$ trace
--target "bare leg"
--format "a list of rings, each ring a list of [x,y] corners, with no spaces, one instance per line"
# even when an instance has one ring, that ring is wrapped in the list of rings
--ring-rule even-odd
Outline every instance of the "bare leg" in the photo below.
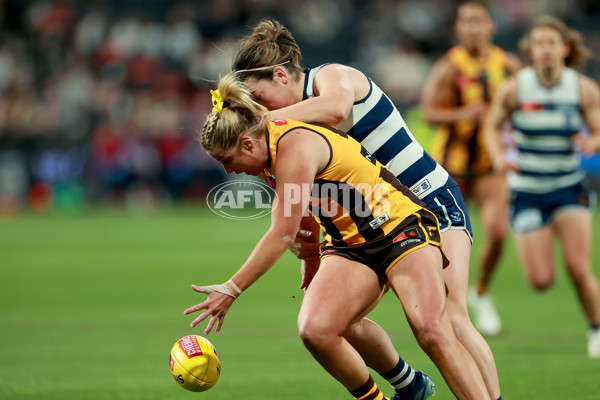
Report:
[[[558,214],[554,219],[554,227],[559,237],[562,246],[564,259],[567,270],[576,290],[581,305],[588,321],[591,325],[596,325],[600,324],[600,299],[597,279],[594,275],[590,259],[592,230],[591,225],[591,216],[587,210],[570,210]]]
[[[547,289],[554,283],[555,277],[555,266],[553,252],[553,232],[551,226],[547,225],[535,230],[516,234],[515,239],[516,247],[521,266],[528,281],[532,288],[538,291],[542,291]]]
[[[367,365],[388,380],[398,395],[403,399],[427,397],[435,391],[434,386],[431,380],[427,375],[415,370],[405,361],[399,355],[386,331],[374,322],[361,315],[360,321],[354,323],[342,334],[359,353]],[[382,296],[387,290],[387,285],[382,285]],[[370,308],[374,308],[377,304],[373,304]]]
[[[368,366],[380,374],[384,374],[396,366],[400,357],[387,333],[383,328],[373,321],[363,316],[359,320],[350,325],[343,335],[348,341],[358,352]],[[364,315],[367,315],[377,304],[381,297],[376,302],[372,304]],[[387,288],[382,286],[381,296],[386,293]]]
[[[418,342],[436,365],[456,397],[460,399],[487,399],[489,395],[482,378],[472,357],[455,336],[450,319],[446,310],[446,290],[441,265],[441,256],[439,250],[432,246],[426,246],[407,255],[399,261],[389,270],[388,275],[390,285],[402,303],[406,315]]]
[[[487,175],[478,179],[475,183],[473,189],[473,193],[485,232],[483,246],[479,262],[477,290],[479,295],[486,293],[491,281],[494,272],[499,263],[508,229],[506,211],[508,203],[508,191],[506,183],[506,179],[502,176],[496,174],[492,175]]]
[[[378,279],[375,273],[364,265],[341,257],[331,256],[323,259],[319,269],[306,292],[298,319],[300,337],[313,356],[328,372],[349,390],[353,390],[364,384],[369,377],[367,366],[359,354],[342,335],[349,325],[367,312],[380,296],[380,289]]]
[[[473,325],[469,317],[467,306],[467,295],[471,242],[465,230],[449,230],[441,234],[443,247],[450,261],[450,265],[444,270],[444,279],[448,288],[447,303],[447,309],[455,335],[471,355],[477,365],[488,391],[490,399],[495,400],[499,398],[501,394],[495,360],[489,345]]]

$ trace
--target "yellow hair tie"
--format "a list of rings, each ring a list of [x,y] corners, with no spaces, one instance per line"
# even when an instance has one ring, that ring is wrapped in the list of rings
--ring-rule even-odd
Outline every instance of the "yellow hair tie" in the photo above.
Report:
[[[221,95],[218,89],[216,90],[210,90],[210,92],[212,96],[213,112],[220,112],[225,108],[230,106],[230,103],[226,101],[225,102],[221,99]]]

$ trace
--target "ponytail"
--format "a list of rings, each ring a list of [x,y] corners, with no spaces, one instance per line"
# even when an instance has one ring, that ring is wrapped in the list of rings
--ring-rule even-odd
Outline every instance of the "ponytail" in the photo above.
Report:
[[[232,70],[238,72],[239,78],[243,82],[248,76],[258,80],[263,79],[271,80],[273,75],[273,67],[285,64],[286,69],[294,76],[299,76],[303,69],[300,63],[302,56],[301,52],[295,40],[290,32],[285,27],[275,20],[263,20],[254,27],[252,33],[241,40],[237,55],[234,60]]]
[[[237,145],[242,133],[251,134],[266,127],[267,110],[262,106],[254,101],[250,92],[235,73],[230,73],[219,80],[217,91],[211,91],[212,96],[213,110],[207,117],[202,129],[201,140],[202,145],[209,155],[229,149]]]

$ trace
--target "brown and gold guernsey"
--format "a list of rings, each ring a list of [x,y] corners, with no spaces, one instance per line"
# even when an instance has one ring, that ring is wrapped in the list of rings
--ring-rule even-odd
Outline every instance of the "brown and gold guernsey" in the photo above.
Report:
[[[277,152],[280,141],[287,134],[298,129],[310,130],[324,138],[330,147],[330,159],[325,168],[316,175],[312,189],[309,210],[319,223],[324,233],[329,246],[353,246],[384,237],[395,229],[404,219],[423,208],[423,203],[389,171],[377,161],[355,140],[341,131],[325,125],[304,123],[290,120],[278,120],[269,122],[267,139],[269,151],[269,160],[265,175],[267,180],[274,186],[277,174]]]
[[[432,155],[453,177],[472,178],[491,172],[491,163],[485,147],[483,135],[483,125],[478,121],[465,120],[450,124],[439,124],[433,142]],[[447,56],[450,61],[458,71],[454,82],[456,103],[449,106],[462,107],[483,101],[488,104],[498,88],[506,79],[509,74],[508,65],[509,61],[507,53],[497,46],[492,46],[486,58],[473,58],[463,46],[456,46],[448,51]]]

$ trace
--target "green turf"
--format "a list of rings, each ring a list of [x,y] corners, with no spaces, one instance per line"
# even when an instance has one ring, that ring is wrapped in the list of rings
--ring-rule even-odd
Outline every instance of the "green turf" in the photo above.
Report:
[[[232,306],[221,333],[208,336],[218,350],[223,364],[221,381],[207,393],[192,393],[179,388],[170,375],[168,360],[169,349],[179,337],[202,330],[189,328],[190,317],[181,315],[183,310],[204,298],[190,289],[189,284],[221,283],[237,269],[268,225],[268,218],[251,221],[229,221],[202,210],[166,210],[145,216],[118,212],[98,212],[82,215],[20,216],[0,223],[0,399],[261,399],[349,399],[343,388],[325,373],[306,351],[297,336],[295,320],[302,298],[299,286],[299,272],[294,259],[288,255]],[[496,280],[494,295],[505,326],[502,335],[488,340],[495,354],[505,399],[600,399],[600,360],[589,360],[586,355],[586,326],[562,268],[555,288],[543,295],[532,293],[523,279],[510,242]],[[453,398],[437,370],[416,344],[406,324],[398,301],[389,294],[371,316],[387,329],[402,356],[414,366],[427,371],[437,383],[439,400]],[[600,251],[594,248],[595,271],[600,269]],[[600,220],[597,215],[594,231],[600,232]]]

